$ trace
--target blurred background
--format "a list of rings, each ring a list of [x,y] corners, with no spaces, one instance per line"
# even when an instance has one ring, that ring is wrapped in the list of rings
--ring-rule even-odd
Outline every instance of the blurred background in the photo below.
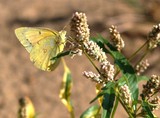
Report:
[[[126,56],[128,56],[132,53],[145,42],[148,33],[152,28],[152,26],[160,22],[160,0],[95,0],[97,1],[89,0],[31,0],[0,0],[0,75],[0,118],[17,118],[18,102],[19,97],[29,96],[33,102],[39,118],[70,118],[69,114],[58,97],[63,73],[63,68],[62,63],[54,72],[45,72],[36,68],[30,60],[27,52],[17,39],[14,33],[15,28],[25,26],[40,27],[46,27],[58,30],[63,29],[68,24],[70,19],[75,11],[78,11],[86,13],[88,20],[89,27],[91,32],[91,36],[96,36],[97,34],[101,34],[105,37],[109,37],[108,32],[108,28],[112,25],[118,26],[118,29],[125,42],[126,47],[123,51]],[[95,97],[95,84],[83,77],[82,72],[86,70],[90,70],[91,66],[88,60],[84,57],[79,57],[77,56],[73,59],[66,57],[67,64],[71,70],[74,84],[73,85],[72,96],[76,117],[78,118],[82,112],[90,106],[89,102]],[[151,66],[150,65],[149,69],[144,73],[149,76],[155,74],[159,75],[160,66],[159,62],[160,58],[159,54],[160,48],[158,47],[147,57]],[[116,112],[115,118],[123,118],[127,116],[123,109],[119,106],[120,109]]]

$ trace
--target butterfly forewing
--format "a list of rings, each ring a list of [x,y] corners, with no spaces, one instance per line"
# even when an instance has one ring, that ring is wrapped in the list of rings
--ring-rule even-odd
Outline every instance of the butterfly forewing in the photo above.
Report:
[[[57,31],[41,28],[36,28],[26,27],[22,27],[17,29],[16,28],[15,33],[17,37],[21,43],[26,49],[29,53],[32,49],[33,48],[33,44],[34,45],[39,41],[51,36],[55,36],[59,34],[58,33]]]

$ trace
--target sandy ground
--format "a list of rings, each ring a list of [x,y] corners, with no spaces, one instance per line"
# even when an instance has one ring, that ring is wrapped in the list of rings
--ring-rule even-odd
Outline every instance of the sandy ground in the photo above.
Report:
[[[103,36],[107,36],[109,26],[113,24],[118,26],[118,28],[124,38],[126,45],[124,52],[127,57],[138,48],[146,39],[146,35],[151,29],[153,24],[157,24],[160,19],[159,13],[160,9],[159,8],[160,2],[157,3],[148,1],[144,6],[139,6],[128,3],[123,0],[99,0],[95,1],[91,0],[34,0],[31,1],[27,0],[0,0],[0,61],[1,59],[0,68],[0,118],[17,118],[18,103],[18,99],[23,96],[29,96],[32,100],[35,106],[35,108],[38,114],[38,118],[68,118],[70,117],[66,109],[60,101],[58,96],[62,77],[63,75],[63,69],[62,64],[54,72],[45,72],[36,68],[29,59],[29,55],[24,48],[19,42],[15,36],[14,31],[15,28],[23,26],[30,26],[34,27],[39,26],[47,27],[59,30],[63,29],[63,27],[69,23],[69,20],[75,11],[81,11],[86,13],[91,31],[91,35],[94,36],[100,32]],[[76,57],[73,59],[66,57],[67,64],[73,73],[74,83],[72,93],[73,105],[74,103],[76,117],[78,118],[83,111],[90,106],[89,103],[95,95],[95,91],[94,84],[82,76],[82,71],[91,69],[91,65],[85,57]],[[151,65],[150,69],[145,73],[148,75],[155,74],[159,74],[160,66],[159,62],[160,58],[159,54],[160,48],[155,49],[148,58]],[[127,117],[123,109],[120,107],[116,114],[115,118]]]

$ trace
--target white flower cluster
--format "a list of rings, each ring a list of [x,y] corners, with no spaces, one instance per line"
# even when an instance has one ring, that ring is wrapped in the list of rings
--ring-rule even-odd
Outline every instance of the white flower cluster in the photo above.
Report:
[[[97,83],[102,83],[104,87],[107,82],[112,82],[114,79],[114,66],[111,64],[109,63],[111,62],[105,61],[101,63],[100,72],[100,76],[99,74],[97,75],[94,73],[90,71],[88,72],[84,71],[83,74],[86,78],[91,80]]]
[[[148,48],[151,49],[158,47],[157,46],[160,42],[160,24],[153,26],[152,30],[149,34],[148,36],[149,42]]]
[[[158,110],[160,107],[160,97],[158,96],[157,96],[152,100],[149,102],[154,106],[151,106],[152,112],[154,110]]]
[[[154,75],[152,75],[150,79],[149,79],[145,85],[143,85],[143,88],[141,96],[145,98],[145,97],[149,97],[157,91],[159,91],[160,93],[160,76]]]
[[[114,73],[115,69],[114,71],[114,65],[110,64],[110,62],[106,60],[107,61],[103,61],[101,64],[100,71],[103,77],[105,82],[113,81],[114,79]]]
[[[117,27],[113,25],[112,24],[111,28],[109,28],[110,33],[110,37],[113,44],[117,49],[119,51],[120,51],[124,48],[125,44],[120,34],[117,30]]]
[[[71,36],[74,40],[73,41],[74,47],[72,51],[76,53],[76,54],[80,54],[84,53],[91,58],[91,59],[96,60],[101,63],[101,66],[99,70],[100,70],[99,75],[94,74],[96,73],[90,72],[86,72],[86,71],[83,73],[85,77],[94,81],[98,83],[105,83],[111,81],[113,81],[114,75],[114,66],[110,64],[107,60],[107,57],[104,51],[99,46],[98,44],[93,41],[89,40],[90,34],[87,22],[87,18],[85,14],[84,13],[80,13],[76,12],[73,16],[70,23]]]
[[[146,59],[147,60],[142,60],[136,67],[136,69],[135,67],[137,75],[139,75],[145,71],[149,66],[148,60]]]
[[[88,27],[87,21],[87,17],[86,17],[85,13],[81,13],[75,12],[73,15],[72,20],[71,18],[70,27],[72,39],[73,37],[77,42],[81,42],[88,41],[90,36],[90,31]]]
[[[131,101],[131,94],[128,86],[126,84],[122,86],[120,86],[119,92],[120,90],[120,94],[122,98],[122,100],[123,100],[125,104],[129,106],[129,105]]]
[[[97,83],[101,83],[104,82],[100,79],[100,75],[98,73],[97,75],[94,73],[90,71],[89,72],[85,71],[84,70],[83,74],[86,78],[91,80]]]
[[[84,43],[84,47],[85,51],[91,58],[100,62],[102,62],[106,60],[107,58],[105,52],[103,52],[103,51],[95,42],[91,41],[88,41]]]

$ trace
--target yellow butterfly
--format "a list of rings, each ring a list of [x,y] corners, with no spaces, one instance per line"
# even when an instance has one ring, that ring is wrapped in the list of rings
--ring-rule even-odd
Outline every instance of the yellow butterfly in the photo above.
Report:
[[[30,54],[30,59],[34,64],[36,67],[42,70],[46,71],[50,71],[54,70],[57,66],[60,60],[60,59],[55,60],[51,60],[51,58],[55,57],[59,53],[63,51],[66,38],[66,31],[63,30],[59,32],[54,30],[43,28],[42,28],[23,27],[22,27],[15,30],[15,33],[17,37],[21,43]]]

